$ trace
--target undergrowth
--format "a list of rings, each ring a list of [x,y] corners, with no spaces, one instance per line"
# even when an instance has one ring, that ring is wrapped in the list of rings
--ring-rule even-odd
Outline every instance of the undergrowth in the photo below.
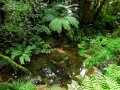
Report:
[[[110,36],[107,37],[103,36],[99,36],[95,39],[90,40],[90,43],[87,49],[86,49],[82,47],[86,47],[85,44],[81,45],[83,44],[79,44],[78,46],[81,50],[79,52],[80,55],[87,58],[85,60],[86,66],[89,66],[102,64],[108,62],[106,63],[113,61],[118,61],[119,59],[120,46],[119,42],[120,44],[120,39],[119,37],[115,38],[113,38]]]
[[[8,83],[4,83],[0,84],[0,90],[37,90],[37,88],[32,84],[33,83],[29,81],[29,82],[24,83],[26,82],[20,82]]]
[[[71,84],[68,84],[68,89],[71,90],[119,90],[120,88],[120,83],[119,83],[120,81],[119,76],[116,76],[120,74],[119,71],[120,73],[120,66],[118,66],[114,64],[110,64],[105,70],[106,70],[104,74],[95,68],[94,69],[94,73],[88,76],[85,76],[84,79],[81,80],[81,76],[75,76],[82,82],[78,82],[74,80],[73,80]]]

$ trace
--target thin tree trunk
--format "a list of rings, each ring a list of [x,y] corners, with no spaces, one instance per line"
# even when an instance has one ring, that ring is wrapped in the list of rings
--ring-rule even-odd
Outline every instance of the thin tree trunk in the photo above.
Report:
[[[103,0],[100,5],[96,10],[94,14],[94,20],[98,19],[100,13],[103,7],[108,0]]]

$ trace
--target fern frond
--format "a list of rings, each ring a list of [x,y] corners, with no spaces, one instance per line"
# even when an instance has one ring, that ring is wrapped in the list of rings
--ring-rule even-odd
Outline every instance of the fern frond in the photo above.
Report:
[[[120,84],[120,66],[118,66],[114,64],[110,64],[106,69],[105,67],[106,72],[105,73],[106,76],[110,77],[115,80]]]
[[[52,30],[58,32],[56,33],[61,33],[62,31],[62,19],[60,18],[56,19],[55,19],[52,21],[51,22],[49,26],[51,29]]]
[[[16,57],[22,54],[22,52],[18,50],[13,50],[11,53],[11,59],[13,59],[14,61],[15,57]]]
[[[73,34],[72,28],[69,26],[72,25],[76,28],[78,28],[78,21],[73,17],[62,17],[64,18],[59,18],[55,19],[52,21],[51,22],[49,26],[51,30],[55,31],[60,34],[62,31],[62,26],[66,31],[67,29],[68,34]]]
[[[63,19],[61,20],[62,22],[63,28],[69,32],[71,32],[72,28],[71,30],[70,24],[67,20]]]
[[[34,45],[30,46],[27,46],[25,50],[24,51],[25,54],[29,54],[33,51],[32,50],[36,48],[36,46]]]
[[[25,62],[30,62],[30,56],[27,54],[23,54],[19,57],[20,63],[21,64],[25,64]]]
[[[78,28],[79,23],[76,18],[72,17],[67,17],[69,16],[63,18],[67,19],[66,20],[76,28]]]
[[[19,57],[20,63],[21,64],[25,64],[24,57],[23,55]]]
[[[51,14],[48,14],[43,17],[43,21],[51,21],[55,19],[57,17]]]
[[[106,78],[106,82],[110,90],[120,90],[120,84],[119,84],[113,79],[109,77],[104,77]]]
[[[24,54],[20,56],[19,61],[20,59],[20,64],[25,64],[25,62],[30,62],[30,56],[28,54]]]
[[[23,54],[24,58],[24,59],[26,62],[30,62],[30,56],[27,54]]]

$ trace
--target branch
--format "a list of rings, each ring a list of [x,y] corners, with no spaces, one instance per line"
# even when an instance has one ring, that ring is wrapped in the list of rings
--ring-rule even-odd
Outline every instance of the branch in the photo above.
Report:
[[[25,72],[30,75],[31,75],[31,72],[26,68],[18,64],[12,60],[7,56],[4,55],[0,53],[0,57],[1,57],[8,62],[12,64],[12,66],[17,68]]]

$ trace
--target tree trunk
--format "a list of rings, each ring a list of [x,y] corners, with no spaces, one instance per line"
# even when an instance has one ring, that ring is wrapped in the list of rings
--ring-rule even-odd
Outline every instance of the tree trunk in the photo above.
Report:
[[[88,0],[79,0],[77,1],[79,5],[78,16],[79,14],[79,21],[81,25],[87,24],[91,22],[93,14],[90,8],[91,6],[92,1]]]
[[[80,25],[85,25],[93,23],[98,19],[99,15],[99,14],[101,11],[103,7],[108,0],[101,0],[103,1],[98,0],[94,1],[90,0],[77,0],[77,2],[79,5],[79,7],[78,12]],[[94,3],[93,7],[92,5],[93,8],[91,9],[91,5],[93,1]]]

